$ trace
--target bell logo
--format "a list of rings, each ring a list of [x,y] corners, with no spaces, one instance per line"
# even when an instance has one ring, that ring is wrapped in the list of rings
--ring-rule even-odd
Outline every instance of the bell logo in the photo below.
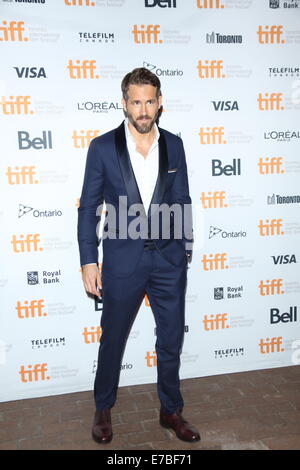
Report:
[[[224,132],[224,127],[215,127],[211,128],[207,126],[205,131],[203,127],[201,127],[199,131],[200,143],[201,145],[222,144],[227,144],[227,140],[223,140]]]
[[[43,251],[43,248],[39,246],[40,239],[40,235],[38,234],[27,234],[25,238],[25,235],[20,235],[18,240],[16,236],[17,235],[13,235],[11,241],[13,252],[17,253],[32,252]]]
[[[204,315],[203,323],[204,325],[204,330],[207,331],[217,330],[221,329],[230,328],[230,326],[226,324],[226,323],[228,319],[228,314],[226,313],[222,313],[224,314],[208,315]]]
[[[282,40],[283,31],[283,27],[282,25],[278,25],[266,26],[264,28],[260,25],[257,32],[258,38],[258,42],[261,44],[282,44],[286,42],[283,38]]]
[[[38,300],[24,301],[23,304],[19,301],[18,300],[15,308],[16,308],[18,318],[23,319],[42,317],[48,316],[47,315],[47,313],[43,311],[44,306],[45,307],[44,303],[44,299],[40,299]]]
[[[265,281],[261,280],[258,287],[259,287],[259,291],[261,296],[274,295],[281,295],[285,293],[282,289],[283,283],[283,279],[273,279],[270,281],[271,280],[267,280]]]
[[[23,115],[34,114],[34,111],[29,109],[30,104],[30,96],[10,96],[8,100],[7,98],[3,96],[0,101],[0,109],[4,115]]]
[[[36,176],[35,166],[23,166],[21,167],[15,167],[13,170],[12,167],[8,167],[6,173],[8,180],[8,184],[12,185],[29,184],[38,184],[39,182],[38,180],[34,179],[35,174]]]
[[[261,111],[273,111],[284,110],[284,106],[281,106],[282,102],[282,98],[283,94],[281,93],[265,93],[264,98],[262,93],[259,93],[259,95],[257,99],[258,105],[258,109]]]
[[[203,255],[201,262],[202,262],[204,271],[221,270],[230,268],[225,263],[227,260],[227,254],[225,253],[216,253],[218,254]]]
[[[99,343],[101,338],[102,330],[100,326],[96,326],[98,327],[91,327],[89,328],[85,327],[82,334],[84,338],[84,341],[86,344]]]
[[[2,21],[0,28],[0,41],[15,42],[26,42],[28,41],[28,37],[24,37],[23,35],[24,31],[24,22],[22,21],[17,22],[15,21],[10,21],[9,23],[6,21]]]
[[[162,8],[167,8],[165,7],[172,8],[176,8],[176,0],[145,0],[145,7],[153,7],[158,6]]]
[[[157,358],[155,350],[154,352],[153,350],[152,355],[148,350],[145,357],[146,361],[147,368],[148,367],[156,367],[157,365]]]
[[[74,130],[72,135],[73,145],[76,148],[81,148],[79,149],[85,148],[89,146],[92,139],[96,137],[100,134],[100,130],[82,130],[78,131]]]
[[[151,44],[149,43],[159,44],[163,43],[163,40],[159,39],[160,29],[160,25],[155,25],[151,24],[146,26],[144,25],[134,25],[132,30],[134,41],[137,44],[146,44],[144,43]]]
[[[203,61],[200,60],[199,59],[197,67],[198,73],[199,78],[203,79],[208,78],[225,78],[226,75],[222,73],[223,71],[223,60],[205,60],[203,64]]]
[[[263,354],[267,354],[277,352],[283,352],[284,350],[282,347],[282,336],[278,337],[277,337],[261,339],[259,343],[260,353]]]
[[[95,5],[95,1],[89,0],[65,0],[65,5],[70,6],[89,6],[94,7]]]
[[[202,192],[201,195],[200,200],[203,209],[220,208],[224,208],[229,206],[225,202],[224,204],[226,194],[225,191],[216,191],[212,192],[207,192],[209,193]]]
[[[274,174],[283,174],[286,172],[283,168],[283,158],[281,157],[274,157],[270,158],[266,157],[265,159],[261,158],[260,158],[258,163],[259,173],[263,175]]]
[[[202,9],[224,9],[224,5],[222,4],[220,0],[197,0],[197,8]]]
[[[47,363],[43,363],[41,364],[29,365],[27,365],[26,369],[24,365],[23,364],[20,368],[20,369],[19,373],[21,377],[21,381],[24,383],[42,381],[46,380],[50,380],[51,377],[45,375],[48,370],[47,367]]]
[[[259,229],[259,235],[262,236],[271,236],[284,235],[284,231],[281,231],[282,227],[282,219],[273,219],[271,220],[267,219],[266,221],[260,220],[258,227]]]
[[[73,60],[69,60],[67,68],[69,71],[69,77],[72,79],[99,79],[100,77],[99,75],[94,73],[96,69],[96,61],[94,60],[76,60],[74,65]]]

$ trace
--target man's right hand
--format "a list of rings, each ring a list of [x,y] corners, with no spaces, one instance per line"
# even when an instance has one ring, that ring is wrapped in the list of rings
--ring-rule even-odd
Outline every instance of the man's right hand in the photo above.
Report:
[[[100,291],[99,291],[102,287],[102,285],[100,273],[98,266],[96,264],[92,265],[87,264],[82,266],[82,277],[84,285],[85,288],[87,292],[94,295],[98,297],[100,295]]]

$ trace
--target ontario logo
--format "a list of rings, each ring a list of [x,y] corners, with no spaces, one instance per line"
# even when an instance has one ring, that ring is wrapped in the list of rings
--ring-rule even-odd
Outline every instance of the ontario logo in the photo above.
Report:
[[[170,77],[179,76],[183,76],[183,70],[177,69],[171,69],[161,68],[155,65],[151,64],[147,62],[143,62],[143,67],[146,68],[158,76],[166,76]]]

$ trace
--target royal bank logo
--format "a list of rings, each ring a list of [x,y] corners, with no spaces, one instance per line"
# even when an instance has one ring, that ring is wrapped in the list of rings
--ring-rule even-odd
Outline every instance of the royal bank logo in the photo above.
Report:
[[[228,299],[232,300],[233,299],[241,299],[244,291],[243,285],[239,285],[241,286],[236,286],[218,287],[214,288],[214,300],[219,300]]]
[[[160,77],[160,76],[173,77],[183,76],[184,71],[177,68],[178,69],[167,69],[159,67],[155,65],[151,64],[147,62],[143,62],[143,67],[148,69],[149,70],[153,73]]]
[[[240,44],[244,41],[242,35],[224,34],[212,32],[210,33],[206,33],[206,43],[211,44],[227,44],[225,45],[232,44]]]
[[[27,272],[27,284],[30,285],[35,285],[39,284],[39,280],[38,271],[29,271],[31,272]]]
[[[286,1],[280,0],[269,0],[269,7],[273,9],[283,8],[286,9],[298,9],[300,4],[299,0],[284,0]]]
[[[86,43],[91,44],[95,43],[99,44],[113,44],[115,41],[115,33],[113,32],[78,32],[78,36],[80,44],[81,43]]]

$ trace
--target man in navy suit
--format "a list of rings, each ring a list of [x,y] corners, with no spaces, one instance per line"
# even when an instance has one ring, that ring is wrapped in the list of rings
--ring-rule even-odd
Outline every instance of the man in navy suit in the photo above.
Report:
[[[126,119],[119,127],[92,140],[88,152],[83,185],[78,212],[78,238],[84,286],[87,292],[97,296],[102,295],[103,309],[101,320],[102,331],[94,390],[96,410],[92,431],[93,439],[100,443],[110,442],[113,436],[110,411],[116,399],[122,357],[130,329],[143,298],[147,294],[155,319],[157,335],[156,345],[157,365],[157,390],[161,405],[160,414],[160,424],[175,431],[178,438],[191,442],[200,440],[199,432],[182,417],[183,401],[180,391],[179,367],[184,331],[185,296],[188,264],[191,260],[193,237],[191,208],[186,161],[182,140],[175,135],[158,127],[156,123],[161,110],[162,100],[160,81],[156,75],[144,68],[138,68],[127,74],[122,81],[123,107]],[[104,200],[106,211],[106,216],[101,237],[97,233]],[[98,268],[98,244],[102,237],[103,256],[101,275]]]

